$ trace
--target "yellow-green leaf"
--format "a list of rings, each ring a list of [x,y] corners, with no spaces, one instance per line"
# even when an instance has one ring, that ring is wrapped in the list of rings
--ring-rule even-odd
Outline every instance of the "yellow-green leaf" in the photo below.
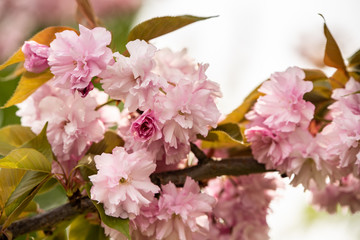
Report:
[[[8,217],[7,218],[2,226],[2,230],[8,227],[21,213],[26,207],[33,199],[43,185],[48,181],[51,176],[51,174],[47,174],[45,177],[44,175],[40,177],[38,173],[37,176],[43,179],[32,189],[26,194],[23,195],[18,199],[14,202],[8,206],[5,207],[5,211]],[[38,182],[39,178],[35,180]]]
[[[242,121],[243,120],[244,120],[245,115],[255,103],[260,96],[263,95],[263,94],[257,91],[260,86],[259,86],[249,94],[245,99],[242,104],[229,114],[227,116],[224,120],[220,122],[220,124],[231,123],[237,123]]]
[[[114,148],[118,146],[123,146],[124,144],[124,142],[122,138],[117,134],[113,131],[107,131],[106,133],[105,131],[104,137],[101,141],[97,143],[93,143],[91,147],[89,148],[88,153],[90,154],[99,155],[105,152],[106,153],[111,153]]]
[[[22,102],[38,89],[41,86],[53,77],[52,73],[48,69],[47,71],[40,73],[35,73],[25,72],[22,76],[14,93],[12,96],[2,108],[6,108]]]
[[[128,41],[132,41],[138,39],[148,41],[152,39],[168,33],[176,30],[192,23],[199,21],[208,19],[214,16],[208,17],[200,17],[188,15],[183,15],[181,16],[171,16],[157,17],[143,22],[134,27],[130,32],[128,37]]]
[[[31,130],[29,127],[25,127],[20,125],[10,125],[0,129],[0,155],[6,156],[4,155],[6,155],[12,150],[20,146],[34,138],[36,136]]]
[[[323,79],[327,79],[328,78],[324,72],[320,70],[316,69],[301,69],[303,70],[305,74],[305,79],[303,80],[314,81]]]
[[[325,21],[325,19],[320,13],[320,15],[324,20],[324,33],[327,41],[326,42],[324,59],[324,63],[328,66],[333,67],[341,71],[348,77],[348,73],[347,72],[345,63],[340,50],[337,43],[336,42],[328,28]]]
[[[26,143],[21,146],[21,148],[31,148],[35,149],[44,155],[48,160],[51,163],[53,159],[53,154],[51,148],[51,146],[47,139],[47,127],[48,123],[46,123],[43,128],[39,135],[38,135]]]
[[[222,124],[217,127],[216,129],[209,131],[209,132],[206,138],[203,138],[202,147],[205,148],[220,148],[241,147],[246,147],[249,145],[245,143],[244,142],[240,126],[238,124],[230,123],[225,123],[227,124]]]
[[[99,225],[101,224],[93,224],[86,219],[85,215],[80,215],[71,223],[70,227],[69,236],[69,240],[85,240],[92,239],[103,240],[107,239],[104,232],[104,228]]]
[[[49,46],[51,42],[55,39],[55,33],[65,31],[63,30],[68,30],[77,31],[72,28],[66,27],[59,26],[55,27],[50,27],[46,28],[35,35],[30,39],[28,40],[32,40],[45,45]],[[24,54],[23,54],[21,47],[17,52],[12,55],[4,64],[0,65],[0,70],[4,69],[6,67],[11,65],[25,60]]]
[[[79,169],[81,175],[85,181],[89,181],[89,176],[96,174],[97,174],[97,171],[96,166],[94,160],[94,155],[92,154],[87,154],[80,160],[75,168],[75,169]]]
[[[8,155],[1,159],[0,160],[0,168],[14,169],[18,169],[32,171],[37,171],[41,172],[50,173],[51,171],[51,162],[42,154],[38,151],[34,149],[30,148],[18,148],[20,149],[15,149],[11,151]]]
[[[106,215],[103,207],[102,204],[99,204],[94,201],[93,202],[93,203],[97,209],[100,215],[101,220],[108,226],[114,229],[115,229],[123,234],[129,239],[131,239],[131,237],[129,231],[129,220],[127,219],[117,218],[110,216]]]
[[[8,199],[19,183],[26,172],[25,170],[15,169],[10,169],[0,168],[0,210],[4,208],[6,203]]]

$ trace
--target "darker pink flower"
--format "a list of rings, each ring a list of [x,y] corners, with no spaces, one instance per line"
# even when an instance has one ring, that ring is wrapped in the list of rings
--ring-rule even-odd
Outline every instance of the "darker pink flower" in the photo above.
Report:
[[[148,142],[160,139],[162,136],[159,125],[160,125],[155,117],[153,112],[150,110],[148,110],[145,112],[132,123],[131,127],[131,131],[136,141],[144,142]]]
[[[104,28],[98,27],[90,30],[79,24],[80,35],[78,35],[73,31],[67,30],[56,34],[56,38],[50,45],[50,52],[48,60],[51,72],[55,75],[54,79],[55,85],[60,87],[79,91],[84,97],[93,87],[91,81],[93,77],[100,75],[102,71],[106,69],[107,64],[112,60],[112,52],[110,48],[106,47],[111,41],[111,33]]]
[[[37,43],[38,42],[32,41],[25,41],[25,42],[22,48],[22,52],[24,53],[25,57],[25,59],[24,66],[27,71],[35,73],[39,73],[43,71],[49,67],[48,61],[47,59],[49,55],[49,47],[45,45]]]

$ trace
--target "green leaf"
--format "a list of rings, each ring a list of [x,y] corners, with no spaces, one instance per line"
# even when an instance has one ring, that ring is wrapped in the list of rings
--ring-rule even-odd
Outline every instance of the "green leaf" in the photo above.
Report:
[[[80,215],[71,223],[70,227],[69,236],[69,240],[79,240],[98,239],[96,240],[108,239],[105,234],[103,228],[98,224],[93,224],[86,219],[84,215]]]
[[[43,128],[39,135],[38,135],[34,138],[28,142],[22,145],[21,148],[33,148],[35,149],[44,155],[50,162],[51,163],[53,159],[53,154],[52,152],[50,143],[48,142],[46,132],[47,134],[47,127],[48,123],[46,123]]]
[[[2,108],[6,108],[22,102],[38,89],[41,86],[53,77],[53,75],[50,71],[49,69],[41,73],[35,73],[25,72],[22,76],[14,93],[12,96]]]
[[[49,46],[51,42],[55,39],[55,33],[65,31],[63,30],[68,30],[77,31],[72,28],[66,27],[56,26],[58,27],[50,27],[46,28],[35,35],[30,39],[28,40],[32,40],[45,45]],[[21,49],[21,47],[17,52],[12,55],[4,64],[0,65],[0,71],[8,66],[25,60],[25,57]]]
[[[1,169],[0,167],[0,187],[1,185],[0,192],[0,210],[4,208],[7,201],[16,187],[19,183],[26,172],[25,170],[15,169]]]
[[[305,79],[303,80],[313,81],[325,79],[329,79],[328,78],[324,72],[320,70],[316,69],[301,69],[303,70],[305,74]]]
[[[6,211],[12,211],[12,208],[8,206],[15,205],[12,203],[20,202],[35,188],[36,188],[39,183],[43,181],[47,176],[48,178],[48,173],[29,171],[27,171],[24,175],[19,183],[11,195],[8,199],[5,205]],[[10,214],[7,212],[7,216],[8,215]]]
[[[352,70],[358,72],[360,72],[360,50],[359,50],[351,56],[348,60],[348,67]]]
[[[22,145],[32,139],[36,136],[31,130],[30,128],[21,126],[22,125],[10,125],[0,129],[0,155],[6,156],[4,155],[6,155],[12,150]]]
[[[24,195],[21,196],[20,199],[16,199],[16,201],[9,205],[5,207],[5,211],[7,216],[8,216],[3,225],[2,224],[2,229],[4,229],[8,227],[21,213],[26,207],[33,199],[42,186],[43,185],[49,180],[52,175],[50,174],[49,174],[43,178],[35,187],[28,192],[28,194]],[[41,179],[36,179],[37,182]],[[31,183],[35,183],[35,179],[34,181]]]
[[[313,82],[313,86],[314,86],[311,92],[305,93],[304,98],[307,101],[314,103],[326,101],[330,99],[331,99],[332,89],[331,83],[330,83],[329,79],[324,79],[322,80],[317,80]]]
[[[220,124],[231,123],[236,123],[240,122],[244,120],[245,115],[255,103],[259,97],[263,95],[263,94],[257,91],[260,86],[260,84],[256,89],[251,92],[245,99],[243,103],[232,112],[229,114],[227,116],[224,120],[220,122]]]
[[[113,131],[109,131],[105,132],[103,140],[97,143],[93,143],[91,147],[89,149],[87,153],[97,155],[99,155],[105,152],[106,153],[111,153],[114,148],[118,146],[123,146],[124,144],[124,142],[122,138]]]
[[[321,14],[320,15],[324,20],[324,33],[327,41],[326,42],[324,60],[325,65],[336,68],[337,69],[341,71],[348,77],[348,73],[347,72],[345,63],[338,45],[330,32],[326,24],[325,19]]]
[[[148,41],[154,38],[158,37],[176,30],[192,23],[203,20],[215,17],[214,16],[208,17],[200,17],[188,15],[183,15],[181,16],[171,16],[157,17],[143,22],[134,27],[130,32],[128,37],[128,41],[132,41],[138,39]]]
[[[94,201],[93,202],[93,203],[97,209],[100,215],[100,217],[103,223],[112,228],[115,229],[123,234],[129,239],[131,239],[131,237],[129,233],[129,220],[127,219],[117,218],[110,216],[106,215],[103,207],[102,204],[99,204]]]
[[[42,154],[38,151],[34,149],[30,148],[18,148],[20,149],[15,149],[11,151],[8,155],[1,159],[0,160],[0,168],[15,169],[34,171],[49,173],[51,172],[51,162]]]
[[[80,160],[75,168],[75,169],[79,168],[81,176],[83,177],[85,181],[89,181],[89,176],[97,174],[97,171],[94,159],[94,155],[92,154],[87,154]]]
[[[219,125],[216,129],[210,130],[206,138],[203,138],[202,147],[205,148],[220,148],[241,147],[248,147],[248,144],[244,143],[244,141],[242,135],[241,129],[238,124],[230,123],[225,123],[227,124],[223,124]]]
[[[129,219],[116,218],[111,216],[106,215],[102,204],[95,201],[92,201],[94,205],[97,209],[100,216],[102,222],[108,226],[120,232],[126,236],[124,237],[126,237],[131,240],[131,237],[129,231]],[[85,186],[89,197],[90,195],[91,183],[87,183]]]

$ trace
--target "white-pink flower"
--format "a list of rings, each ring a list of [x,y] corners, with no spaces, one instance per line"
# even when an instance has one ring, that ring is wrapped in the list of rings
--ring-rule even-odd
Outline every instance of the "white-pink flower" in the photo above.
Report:
[[[82,98],[78,93],[72,94],[71,92],[51,86],[52,82],[49,82],[41,87],[32,95],[22,103],[18,105],[19,109],[17,115],[21,117],[22,125],[30,127],[35,133],[39,133],[46,122],[48,122],[47,135],[50,144],[55,155],[64,168],[67,174],[85,152],[91,143],[99,141],[103,138],[105,128],[103,123],[100,119],[99,113],[95,110],[97,103],[93,97],[89,96]]]
[[[335,213],[339,204],[343,207],[348,207],[352,213],[360,211],[360,180],[351,174],[342,178],[338,181],[334,183],[328,185],[323,189],[319,189],[314,186],[311,189],[313,196],[312,202],[316,205],[323,209],[324,209],[330,213]]]
[[[49,55],[49,47],[45,45],[37,43],[38,42],[32,41],[25,41],[24,45],[22,47],[22,51],[25,55],[25,59],[24,66],[27,71],[35,73],[39,73],[43,71],[49,67],[48,61],[47,59]]]
[[[359,143],[360,137],[360,95],[356,92],[360,90],[360,83],[351,78],[346,84],[345,88],[339,89],[335,89],[332,96],[336,101],[329,107],[332,120],[330,124],[326,126],[320,134],[321,138],[319,142],[326,151],[324,157],[326,159],[330,161],[337,161],[340,168],[347,168],[353,171],[354,175],[359,176],[360,174],[360,147]]]
[[[211,212],[215,203],[215,199],[204,193],[201,193],[197,183],[189,177],[187,177],[185,184],[183,188],[178,188],[171,182],[164,186],[162,186],[162,191],[159,200],[159,212],[157,217],[160,221],[157,223],[156,236],[157,239],[177,239],[182,240],[191,239],[192,232],[196,232],[204,229],[204,227],[199,225],[199,218],[206,217],[207,213]]]
[[[90,30],[79,24],[80,35],[77,35],[75,31],[66,30],[56,34],[56,39],[51,42],[48,60],[51,72],[55,75],[54,83],[59,87],[76,90],[81,92],[84,97],[93,87],[91,82],[92,78],[101,74],[101,73],[112,60],[112,50],[106,46],[111,43],[111,33],[104,28],[98,27]]]
[[[285,72],[277,72],[271,75],[270,80],[263,83],[261,87],[257,90],[260,92],[266,94],[265,96],[260,96],[254,108],[255,113],[264,118],[264,124],[273,129],[284,132],[288,132],[292,131],[297,127],[307,128],[313,116],[315,107],[311,102],[308,102],[303,99],[304,94],[312,90],[313,86],[312,82],[308,81],[304,81],[305,75],[304,71],[296,67],[288,68]]]
[[[206,239],[222,240],[233,239],[260,240],[268,239],[268,235],[269,227],[266,220],[266,217],[269,211],[269,205],[275,195],[275,190],[282,185],[278,177],[273,175],[255,174],[254,175],[226,178],[218,178],[210,180],[205,191],[217,199],[214,211],[209,214],[211,219],[210,233]]]
[[[150,205],[155,193],[159,192],[159,187],[153,184],[150,180],[149,176],[155,170],[156,166],[153,162],[151,154],[143,149],[130,154],[120,147],[114,149],[112,154],[104,153],[95,157],[96,168],[98,169],[98,173],[89,177],[94,186],[91,189],[91,198],[104,204],[105,212],[107,215],[117,217],[134,219],[140,212],[140,207]]]
[[[153,98],[160,91],[159,88],[164,88],[167,84],[163,78],[152,72],[155,63],[153,59],[156,49],[156,47],[143,41],[137,40],[129,42],[126,46],[130,56],[126,57],[115,52],[116,61],[107,67],[106,71],[101,75],[102,79],[101,81],[104,91],[110,95],[114,99],[125,101],[125,107],[134,112],[137,109],[145,110],[152,106]]]

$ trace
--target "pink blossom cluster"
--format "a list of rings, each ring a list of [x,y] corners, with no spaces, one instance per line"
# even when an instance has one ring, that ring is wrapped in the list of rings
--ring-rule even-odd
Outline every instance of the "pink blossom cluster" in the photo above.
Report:
[[[210,180],[206,188],[206,192],[216,198],[217,202],[213,211],[210,215],[210,232],[207,238],[202,239],[217,240],[226,240],[230,239],[247,240],[258,240],[269,239],[268,235],[269,227],[265,218],[269,212],[269,204],[275,195],[275,191],[280,185],[279,178],[273,175],[255,174],[253,175],[236,177],[218,178]]]
[[[200,192],[200,188],[196,182],[189,177],[187,177],[185,184],[183,188],[178,188],[171,182],[162,186],[159,199],[154,198],[150,205],[145,205],[141,208],[140,213],[136,218],[131,221],[130,228],[132,239],[139,240],[143,239],[170,240],[177,240],[206,239],[209,235],[209,222],[208,215],[213,209],[215,203],[215,199],[207,194]],[[122,234],[115,230],[105,226],[105,232],[113,239],[126,239]]]
[[[312,199],[313,204],[317,205],[322,209],[324,209],[330,213],[334,213],[337,211],[337,207],[340,206],[349,208],[352,213],[360,211],[360,180],[356,177],[351,174],[342,178],[334,183],[328,185],[323,189],[319,189],[315,187],[310,188],[313,196]]]
[[[118,53],[114,54],[116,61],[108,66],[101,76],[104,91],[110,95],[113,99],[122,100],[130,113],[138,109],[142,114],[133,122],[128,133],[124,133],[127,141],[126,149],[131,152],[144,147],[155,152],[157,160],[166,160],[166,164],[176,163],[185,158],[190,150],[189,141],[196,141],[196,135],[200,134],[206,137],[209,126],[215,127],[220,115],[215,103],[216,98],[221,96],[218,85],[207,79],[205,73],[207,65],[194,64],[187,56],[184,51],[175,53],[167,49],[157,50],[155,46],[140,40],[129,42],[126,46],[130,56],[126,57]]]
[[[17,105],[19,109],[16,114],[21,117],[21,125],[31,127],[32,131],[39,134],[46,122],[48,122],[47,133],[48,140],[57,159],[61,164],[67,174],[73,168],[89,147],[91,143],[96,142],[102,139],[105,132],[105,124],[112,125],[114,120],[101,112],[94,110],[98,105],[104,103],[104,94],[96,90],[83,99],[78,93],[73,93],[53,86],[53,81],[42,86],[33,94],[23,102]],[[114,116],[120,115],[118,109],[109,106],[108,111],[112,112]],[[53,170],[58,173],[59,171],[59,166],[55,165]]]
[[[89,177],[94,186],[91,189],[91,198],[104,204],[105,212],[109,216],[133,219],[140,214],[140,208],[143,206],[147,206],[151,203],[155,193],[159,192],[159,187],[153,184],[150,180],[149,176],[155,170],[156,166],[151,157],[151,154],[144,149],[129,154],[121,146],[113,149],[112,154],[103,153],[94,157],[98,173]]]
[[[311,134],[308,129],[310,122],[313,118],[315,106],[310,102],[304,100],[304,94],[311,91],[313,87],[312,82],[304,80],[305,74],[302,70],[296,67],[292,67],[283,72],[278,72],[271,75],[270,79],[262,84],[258,91],[265,94],[258,99],[254,106],[253,110],[248,113],[246,117],[250,122],[245,133],[247,139],[251,144],[252,152],[257,161],[265,164],[267,169],[276,169],[283,173],[293,177],[292,183],[295,185],[301,183],[307,188],[311,180],[315,181],[319,186],[324,186],[327,176],[335,177],[337,170],[334,164],[321,158],[324,151],[318,144],[318,139]]]
[[[360,146],[359,142],[360,138],[360,95],[357,93],[360,89],[360,83],[351,78],[346,84],[345,88],[338,88],[333,91],[332,98],[337,100],[327,108],[330,110],[329,115],[332,120],[332,122],[324,128],[320,134],[318,141],[320,146],[324,149],[322,156],[324,158],[335,163],[341,169],[342,169],[345,175],[351,172],[356,176],[359,177],[360,171]]]

